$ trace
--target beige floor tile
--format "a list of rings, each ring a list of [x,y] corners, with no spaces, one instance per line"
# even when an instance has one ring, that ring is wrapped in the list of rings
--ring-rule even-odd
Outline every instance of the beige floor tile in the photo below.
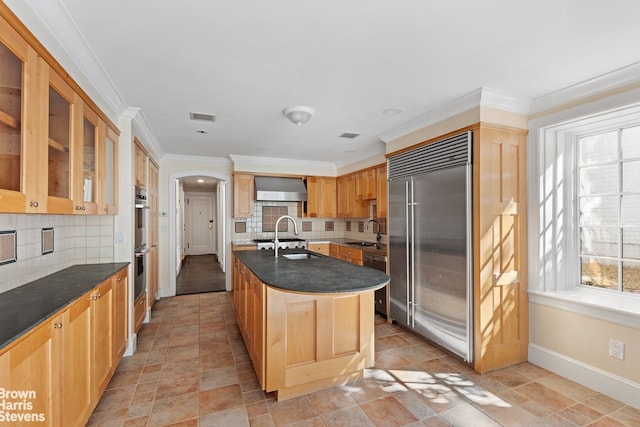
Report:
[[[282,402],[275,401],[274,394],[262,391],[235,320],[231,292],[163,298],[154,305],[150,323],[143,325],[138,335],[138,348],[135,355],[123,358],[89,422],[88,426],[160,426],[287,427],[458,426],[517,426],[538,427],[584,425],[614,427],[640,426],[640,412],[532,364],[524,363],[486,375],[477,374],[464,362],[395,325],[389,325],[381,317],[376,318],[376,367],[366,370],[361,380]]]

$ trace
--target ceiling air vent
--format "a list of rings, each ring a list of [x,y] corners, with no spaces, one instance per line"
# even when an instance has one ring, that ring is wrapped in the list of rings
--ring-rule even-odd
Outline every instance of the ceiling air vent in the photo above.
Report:
[[[342,138],[354,139],[355,138],[361,135],[357,133],[355,133],[346,132],[339,136]]]
[[[215,120],[215,115],[206,113],[190,112],[190,119],[193,120],[198,120],[214,122]]]

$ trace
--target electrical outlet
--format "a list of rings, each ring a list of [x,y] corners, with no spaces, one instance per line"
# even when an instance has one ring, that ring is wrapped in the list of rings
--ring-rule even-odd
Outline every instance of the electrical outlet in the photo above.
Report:
[[[625,344],[622,342],[616,340],[610,339],[609,348],[609,355],[612,357],[622,360],[624,360],[624,350]]]

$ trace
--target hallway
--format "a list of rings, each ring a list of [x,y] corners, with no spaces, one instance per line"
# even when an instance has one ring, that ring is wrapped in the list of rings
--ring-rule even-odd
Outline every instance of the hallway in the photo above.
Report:
[[[640,426],[640,411],[528,363],[523,364],[486,375],[478,375],[459,361],[400,328],[378,319],[376,325],[376,367],[366,370],[365,378],[350,384],[277,403],[272,395],[261,391],[235,321],[231,292],[219,292],[160,299],[154,306],[150,323],[143,325],[138,337],[138,350],[135,355],[123,359],[89,422],[89,426],[201,426],[205,427],[278,426],[314,427],[489,426]]]
[[[189,255],[184,258],[180,272],[176,279],[176,295],[181,295],[221,291],[225,291],[225,274],[221,270],[216,255],[211,254],[207,255]]]

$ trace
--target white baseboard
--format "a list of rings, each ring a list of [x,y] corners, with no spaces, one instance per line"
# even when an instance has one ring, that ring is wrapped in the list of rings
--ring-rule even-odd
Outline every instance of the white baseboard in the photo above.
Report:
[[[126,356],[131,356],[135,353],[137,346],[137,334],[133,333],[129,338],[123,357]]]
[[[640,409],[640,384],[634,382],[586,364],[540,346],[533,344],[529,344],[528,351],[528,360],[532,363],[580,384],[611,397],[637,409]]]

